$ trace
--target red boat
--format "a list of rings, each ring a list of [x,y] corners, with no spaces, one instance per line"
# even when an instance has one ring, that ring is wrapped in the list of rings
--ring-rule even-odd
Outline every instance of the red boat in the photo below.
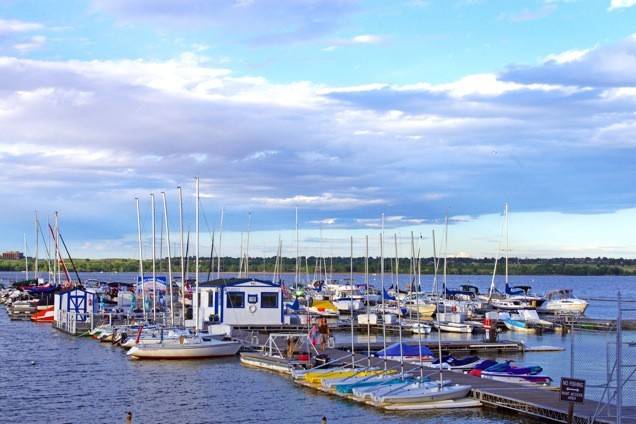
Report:
[[[52,305],[45,308],[46,309],[41,309],[31,315],[31,320],[34,322],[41,322],[46,323],[54,321],[54,306]]]

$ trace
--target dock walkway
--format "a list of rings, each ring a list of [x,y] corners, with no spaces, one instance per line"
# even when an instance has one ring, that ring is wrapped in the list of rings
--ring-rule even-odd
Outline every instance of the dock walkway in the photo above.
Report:
[[[543,421],[567,423],[567,403],[560,401],[560,396],[558,392],[539,387],[533,387],[481,378],[457,372],[443,371],[443,378],[459,384],[466,384],[471,385],[472,389],[469,396],[474,399],[479,400],[483,405],[534,418]],[[267,369],[281,373],[290,374],[290,362],[286,359],[271,357],[259,352],[243,352],[241,356],[241,362],[249,366]],[[596,423],[616,423],[615,418],[609,417],[606,410],[602,414],[596,413],[603,405],[593,400],[587,399],[582,403],[575,405],[574,414],[574,423],[587,424],[591,423],[591,417],[597,414]],[[330,361],[341,359],[342,363],[351,363],[351,353],[340,349],[330,348],[322,352],[330,357]],[[388,369],[400,369],[400,362],[371,357],[371,366],[385,368],[385,362]],[[423,368],[423,375],[433,379],[439,378],[439,370]],[[404,367],[406,371],[420,373],[418,364],[405,362]],[[367,357],[356,353],[355,358],[357,364],[367,364]],[[636,416],[636,408],[625,408],[624,415],[632,417]],[[636,424],[636,419],[623,418],[622,423]]]

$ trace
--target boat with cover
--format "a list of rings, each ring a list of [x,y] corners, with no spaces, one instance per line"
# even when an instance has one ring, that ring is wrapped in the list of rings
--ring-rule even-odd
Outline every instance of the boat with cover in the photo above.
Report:
[[[433,402],[462,399],[466,397],[471,389],[471,385],[449,384],[445,384],[437,382],[420,382],[412,383],[394,390],[382,395],[371,396],[377,404],[390,404],[395,403],[402,404],[406,403],[408,404]]]
[[[196,336],[191,338],[182,337],[178,343],[143,344],[132,347],[126,354],[133,359],[196,359],[227,356],[232,356],[238,353],[241,346],[240,342],[232,340],[218,340],[214,339],[204,340],[200,337]]]
[[[426,362],[433,362],[433,354],[430,349],[426,346],[411,345],[404,342],[400,343],[399,342],[393,344],[382,350],[376,353],[377,357],[383,358],[390,360],[400,361],[402,359],[411,362],[419,361]]]
[[[519,367],[512,365],[513,361],[509,360],[501,363],[479,365],[469,372],[470,375],[479,376],[483,378],[501,381],[510,382],[528,385],[550,385],[553,380],[549,377],[540,373],[544,370],[539,366],[535,366]],[[487,365],[491,365],[486,368],[483,368]]]

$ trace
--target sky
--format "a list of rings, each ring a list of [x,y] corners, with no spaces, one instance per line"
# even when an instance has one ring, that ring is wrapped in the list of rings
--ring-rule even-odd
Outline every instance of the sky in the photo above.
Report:
[[[351,235],[356,255],[364,254],[364,236],[370,236],[370,254],[377,254],[382,213],[387,238],[398,233],[400,255],[408,255],[411,231],[423,256],[431,256],[433,228],[441,251],[445,217],[449,217],[447,254],[454,256],[492,257],[500,251],[504,203],[510,204],[510,255],[523,257],[584,256],[636,257],[636,0],[415,0],[393,1],[329,0],[0,0],[0,235],[0,250],[22,249],[26,233],[28,254],[34,255],[34,213],[37,209],[44,227],[59,210],[61,231],[75,257],[136,257],[137,229],[135,198],[140,198],[144,257],[151,251],[151,193],[155,193],[157,240],[164,225],[161,192],[166,192],[172,248],[179,239],[177,186],[183,186],[185,229],[194,232],[194,176],[201,177],[201,252],[209,252],[214,229],[219,247],[220,211],[224,207],[222,254],[239,255],[242,234],[250,230],[249,255],[275,255],[280,237],[285,256],[296,256],[295,211],[298,207],[301,254],[349,255]]]

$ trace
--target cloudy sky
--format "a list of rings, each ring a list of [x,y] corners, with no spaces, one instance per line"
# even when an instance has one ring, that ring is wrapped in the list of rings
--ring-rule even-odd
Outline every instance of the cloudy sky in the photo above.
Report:
[[[219,228],[219,208],[225,207],[223,254],[236,254],[251,211],[251,255],[273,255],[280,235],[286,255],[294,256],[294,208],[298,206],[303,253],[346,254],[349,234],[355,236],[356,250],[362,255],[362,236],[369,235],[376,251],[381,213],[389,233],[400,233],[404,251],[409,231],[416,232],[425,255],[431,255],[431,228],[441,231],[445,214],[450,215],[449,255],[492,256],[497,252],[504,203],[509,201],[511,254],[522,256],[636,256],[636,0],[408,0],[391,2],[351,0],[0,0],[0,249],[22,248],[24,232],[33,246],[33,212],[38,209],[44,223],[58,209],[64,235],[76,257],[134,256],[136,252],[135,197],[140,197],[146,252],[150,235],[150,192],[157,194],[157,227],[161,227],[161,191],[167,192],[173,242],[178,228],[176,186],[184,186],[186,228],[193,229],[193,176],[201,176],[203,251],[209,250],[208,229]]]

